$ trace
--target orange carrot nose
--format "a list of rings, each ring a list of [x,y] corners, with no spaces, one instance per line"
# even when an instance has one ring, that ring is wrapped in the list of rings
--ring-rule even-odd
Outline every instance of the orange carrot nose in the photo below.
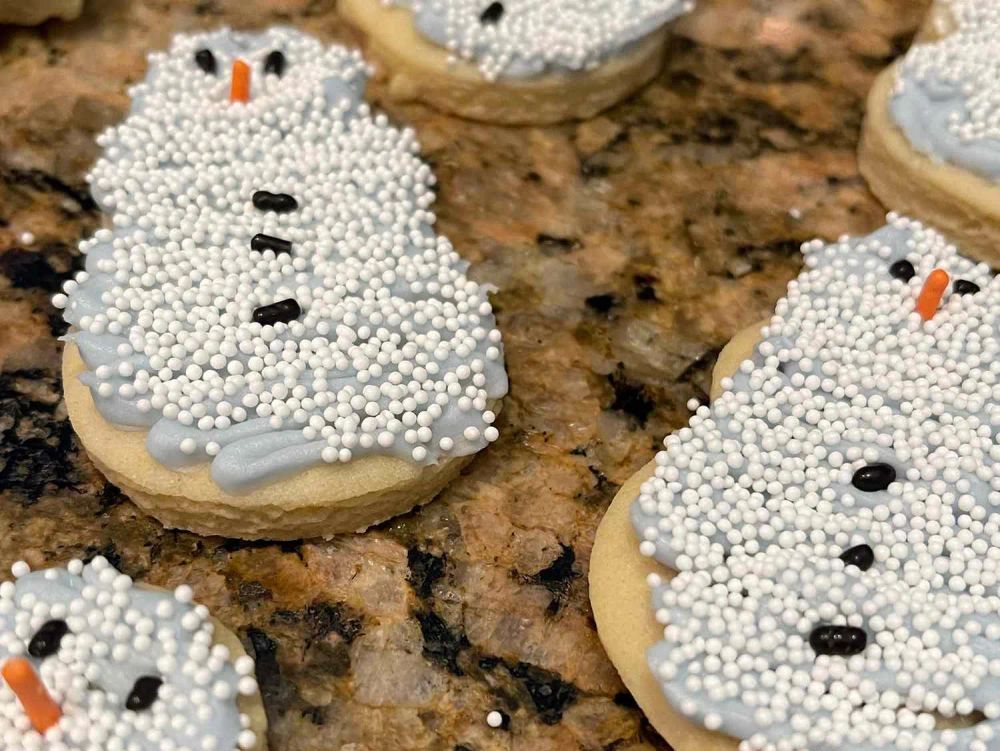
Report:
[[[230,102],[249,102],[250,94],[251,67],[242,59],[238,59],[233,62],[231,78],[231,87]]]
[[[930,320],[936,313],[941,300],[949,284],[950,278],[947,272],[939,268],[933,270],[929,275],[918,297],[915,309],[925,321]]]
[[[17,697],[36,731],[44,734],[48,729],[57,724],[62,714],[60,708],[52,698],[31,663],[26,658],[14,657],[7,660],[0,670],[0,674]]]

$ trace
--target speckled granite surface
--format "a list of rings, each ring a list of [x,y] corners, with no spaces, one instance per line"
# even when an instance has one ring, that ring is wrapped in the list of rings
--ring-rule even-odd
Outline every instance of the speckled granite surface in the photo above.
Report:
[[[500,287],[495,299],[513,387],[500,420],[502,438],[431,506],[360,536],[323,543],[248,544],[163,530],[102,479],[79,448],[60,403],[58,334],[64,329],[47,298],[79,262],[75,244],[100,222],[81,177],[96,154],[93,135],[124,113],[126,84],[141,78],[145,51],[165,45],[172,32],[227,23],[248,27],[291,22],[327,40],[349,40],[332,0],[92,0],[79,21],[0,34],[0,568],[22,557],[38,567],[100,552],[133,577],[165,586],[186,582],[253,650],[270,715],[272,747],[281,751],[430,749],[452,751],[667,748],[643,720],[601,650],[588,607],[586,573],[595,526],[620,483],[652,456],[662,437],[687,419],[686,400],[704,397],[715,355],[734,331],[766,315],[800,265],[797,247],[805,238],[871,231],[884,215],[858,176],[854,155],[864,93],[877,71],[908,44],[925,4],[904,0],[708,0],[677,27],[667,67],[654,85],[630,102],[590,122],[547,129],[501,129],[456,121],[416,106],[387,109],[397,121],[415,125],[439,178],[438,226],[474,264],[473,275]],[[506,729],[490,730],[483,718],[494,707],[510,716]]]

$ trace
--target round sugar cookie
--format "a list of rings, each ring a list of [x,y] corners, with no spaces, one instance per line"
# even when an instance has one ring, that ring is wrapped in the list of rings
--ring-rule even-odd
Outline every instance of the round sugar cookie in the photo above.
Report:
[[[96,410],[90,390],[78,380],[85,367],[74,344],[66,343],[63,358],[63,380],[66,405],[73,428],[95,466],[141,508],[168,527],[190,530],[199,534],[241,538],[285,540],[333,536],[339,533],[363,531],[371,526],[432,500],[473,457],[450,458],[428,468],[391,456],[369,456],[346,463],[316,466],[244,494],[227,494],[213,479],[207,463],[181,472],[169,469],[151,457],[146,447],[146,431],[120,430],[106,421]]]
[[[11,748],[85,750],[117,739],[121,748],[210,747],[219,751],[267,751],[267,719],[253,664],[237,636],[192,599],[191,589],[183,585],[172,592],[130,580],[101,556],[86,564],[74,559],[66,567],[31,571],[23,561],[13,565],[15,580],[0,587],[0,735]]]
[[[439,110],[473,120],[510,125],[543,125],[591,117],[630,96],[656,76],[662,66],[668,33],[662,28],[653,31],[621,52],[587,71],[548,73],[529,78],[506,78],[488,81],[473,63],[450,59],[446,50],[428,40],[415,29],[412,12],[408,8],[388,6],[379,0],[342,0],[337,7],[345,19],[361,34],[367,57],[375,61],[390,98],[401,101],[421,101]]]

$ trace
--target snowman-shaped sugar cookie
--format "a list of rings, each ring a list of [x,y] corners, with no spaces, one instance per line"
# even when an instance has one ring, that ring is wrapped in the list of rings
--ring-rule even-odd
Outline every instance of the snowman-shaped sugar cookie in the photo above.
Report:
[[[507,384],[501,339],[485,288],[467,277],[468,264],[433,227],[434,174],[421,159],[413,131],[393,127],[361,100],[368,70],[359,53],[323,44],[289,28],[257,33],[221,31],[176,37],[169,52],[152,54],[147,79],[133,88],[131,114],[99,139],[105,151],[88,177],[96,199],[109,216],[108,225],[82,244],[86,267],[55,300],[72,328],[64,362],[67,402],[74,426],[95,463],[137,502],[170,526],[238,537],[301,538],[359,530],[430,499],[477,453],[500,435],[494,424]]]
[[[605,585],[591,590],[599,627],[613,657],[645,654],[644,674],[620,670],[675,748],[810,751],[905,749],[994,751],[1000,748],[1000,364],[1000,284],[987,266],[964,258],[943,236],[915,221],[891,214],[887,226],[866,237],[805,244],[805,271],[793,282],[748,357],[722,381],[723,394],[696,410],[688,425],[667,438],[652,467],[610,511],[623,525],[615,543],[642,554],[631,561],[633,580],[646,577],[653,588],[652,612],[644,591],[622,604]],[[599,532],[591,578],[601,581],[609,538]],[[627,646],[613,624],[612,604],[636,627]]]
[[[0,584],[0,743],[7,750],[39,751],[264,751],[266,722],[252,664],[235,635],[210,618],[206,607],[193,603],[190,587],[182,586],[172,592],[141,587],[100,557],[87,564],[72,560],[67,567],[30,572],[26,563],[14,564],[15,581]]]

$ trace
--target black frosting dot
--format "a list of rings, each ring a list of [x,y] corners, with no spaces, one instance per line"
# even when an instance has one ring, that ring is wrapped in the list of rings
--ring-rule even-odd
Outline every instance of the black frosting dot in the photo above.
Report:
[[[126,700],[126,708],[133,711],[142,711],[150,708],[155,702],[158,696],[159,689],[163,682],[159,677],[151,676],[142,676],[136,680],[131,691]]]
[[[36,658],[45,658],[57,653],[62,639],[69,631],[68,626],[64,620],[51,620],[44,623],[37,631],[29,643],[28,650],[29,655]]]
[[[905,259],[893,263],[889,269],[890,275],[904,281],[909,281],[916,273],[915,269],[912,263]]]
[[[859,490],[866,492],[872,492],[884,490],[896,479],[896,471],[891,465],[879,462],[866,465],[856,470],[852,477],[852,485]]]
[[[953,284],[953,291],[959,295],[975,294],[980,291],[980,287],[976,283],[963,279],[958,279]]]
[[[272,325],[279,322],[283,322],[287,323],[298,318],[301,314],[301,309],[297,301],[291,297],[268,305],[259,307],[254,310],[252,316],[253,321],[262,325]]]
[[[195,53],[194,58],[197,65],[206,73],[215,74],[217,71],[217,64],[214,54],[208,49],[201,49]]]
[[[264,74],[272,73],[280,77],[283,75],[287,63],[285,55],[281,51],[273,50],[267,56],[264,65]]]
[[[480,22],[484,24],[495,24],[500,20],[504,13],[505,9],[502,3],[494,0],[481,14],[480,17]]]
[[[874,563],[875,559],[875,555],[872,547],[866,544],[860,544],[844,551],[839,557],[848,566],[855,566],[863,571],[867,571]]]
[[[867,645],[867,634],[863,629],[847,626],[824,625],[816,628],[810,633],[809,641],[810,645],[817,654],[847,657],[863,652]]]
[[[278,213],[285,213],[296,210],[298,206],[296,199],[291,195],[283,193],[273,193],[261,190],[253,193],[252,200],[253,204],[258,210],[269,211],[274,211]]]
[[[277,255],[284,253],[291,254],[292,249],[292,245],[291,241],[276,237],[264,234],[256,234],[251,240],[251,250],[262,252],[266,250],[272,250]]]

